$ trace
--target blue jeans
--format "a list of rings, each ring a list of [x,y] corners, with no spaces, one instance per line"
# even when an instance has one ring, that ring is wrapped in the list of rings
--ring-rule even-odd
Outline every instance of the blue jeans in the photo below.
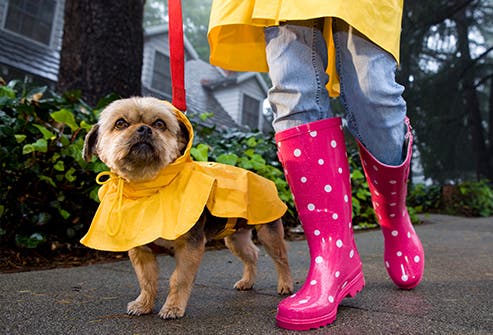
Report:
[[[348,129],[380,162],[390,165],[399,165],[403,160],[402,156],[405,134],[406,103],[402,97],[404,87],[395,82],[395,72],[397,64],[394,57],[370,41],[342,20],[334,19],[333,33],[336,50],[336,61],[341,87],[340,99],[345,109]],[[327,46],[320,30],[313,26],[285,24],[265,28],[266,50],[269,73],[273,85],[269,92],[268,98],[275,115],[273,125],[276,132],[311,122],[333,117],[328,93],[325,87],[328,81],[327,68]]]

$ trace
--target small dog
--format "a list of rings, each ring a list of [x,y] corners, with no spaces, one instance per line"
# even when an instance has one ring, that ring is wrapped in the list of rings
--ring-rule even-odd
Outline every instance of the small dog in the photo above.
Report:
[[[86,136],[83,152],[84,158],[88,161],[95,155],[101,159],[114,173],[129,183],[150,181],[157,176],[159,172],[185,153],[186,147],[190,148],[191,133],[177,115],[178,111],[169,104],[154,98],[147,97],[143,98],[118,99],[103,110],[97,123]],[[165,303],[159,312],[159,316],[164,319],[172,319],[184,316],[186,306],[190,296],[194,280],[205,249],[206,241],[212,238],[223,228],[227,219],[215,217],[205,208],[196,224],[185,234],[174,240],[157,239],[150,244],[135,247],[128,252],[132,264],[136,273],[141,291],[136,300],[128,303],[127,311],[131,316],[152,313],[158,285],[158,268],[154,252],[156,246],[163,247],[175,256],[176,267],[170,279],[170,289]],[[243,277],[233,286],[239,290],[250,290],[255,282],[258,249],[252,241],[252,227],[256,228],[259,239],[274,262],[278,273],[278,285],[277,290],[279,294],[289,294],[294,290],[289,267],[282,223],[280,219],[267,224],[249,225],[240,217],[236,222],[234,234],[224,237],[226,246],[244,263]]]

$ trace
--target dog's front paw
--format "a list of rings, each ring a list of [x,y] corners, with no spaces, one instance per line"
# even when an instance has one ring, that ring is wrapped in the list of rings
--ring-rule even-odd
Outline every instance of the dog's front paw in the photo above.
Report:
[[[252,289],[254,285],[254,281],[245,279],[241,279],[235,283],[234,288],[241,291],[251,290]]]
[[[175,306],[168,306],[164,305],[160,311],[158,315],[163,319],[175,319],[183,317],[185,313],[185,309]]]
[[[146,314],[150,314],[152,311],[152,305],[144,303],[142,300],[137,299],[133,301],[128,303],[127,308],[127,313],[130,315],[135,315],[137,316]]]
[[[293,293],[294,289],[294,287],[292,283],[287,282],[285,283],[279,283],[278,286],[277,290],[278,294],[283,295],[290,295]]]

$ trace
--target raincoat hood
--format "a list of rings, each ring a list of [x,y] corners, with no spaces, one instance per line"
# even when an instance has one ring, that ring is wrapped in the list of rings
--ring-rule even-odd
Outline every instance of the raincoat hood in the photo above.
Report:
[[[189,154],[193,143],[193,128],[186,116],[167,102],[171,106],[180,122],[188,129],[190,139],[183,154],[171,164],[161,170],[152,181],[130,183],[112,172],[104,172],[98,175],[96,179],[102,186],[99,190],[98,195],[101,201],[87,234],[81,239],[81,243],[91,248],[109,251],[125,251],[138,246],[147,244],[159,238],[174,240],[187,233],[195,224],[206,207],[215,216],[225,218],[243,218],[251,225],[268,223],[278,219],[285,213],[287,207],[279,198],[275,184],[267,179],[247,170],[228,165],[212,162],[194,162]],[[102,176],[110,176],[107,180],[101,182]]]

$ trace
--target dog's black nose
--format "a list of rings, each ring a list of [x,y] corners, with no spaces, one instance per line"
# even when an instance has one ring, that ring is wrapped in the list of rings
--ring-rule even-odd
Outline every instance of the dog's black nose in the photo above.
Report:
[[[143,125],[137,129],[137,133],[140,135],[144,136],[148,136],[152,134],[152,129],[150,127]]]

